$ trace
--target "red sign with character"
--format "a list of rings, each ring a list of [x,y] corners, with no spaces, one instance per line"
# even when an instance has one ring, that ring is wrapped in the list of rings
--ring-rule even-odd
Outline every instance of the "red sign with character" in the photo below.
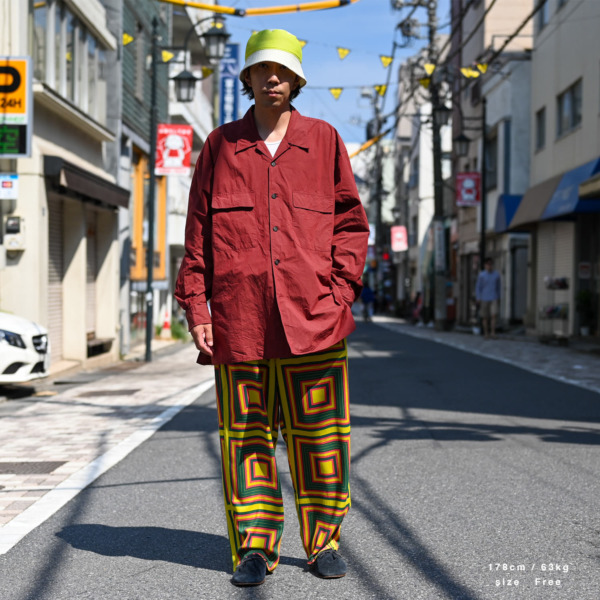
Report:
[[[192,127],[188,125],[168,124],[159,124],[157,131],[157,145],[155,171],[156,175],[188,175],[191,167],[191,155],[193,135]]]
[[[393,252],[403,252],[408,250],[407,230],[405,226],[391,226],[391,248]]]
[[[456,205],[464,207],[476,206],[480,204],[481,198],[481,176],[479,172],[465,172],[456,174]]]

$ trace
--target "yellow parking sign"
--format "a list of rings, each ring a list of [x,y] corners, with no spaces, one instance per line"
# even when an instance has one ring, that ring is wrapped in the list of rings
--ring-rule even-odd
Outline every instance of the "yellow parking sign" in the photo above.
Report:
[[[30,156],[31,146],[31,131],[33,122],[32,113],[32,102],[31,61],[30,57],[0,57],[0,157],[8,157],[13,158]]]

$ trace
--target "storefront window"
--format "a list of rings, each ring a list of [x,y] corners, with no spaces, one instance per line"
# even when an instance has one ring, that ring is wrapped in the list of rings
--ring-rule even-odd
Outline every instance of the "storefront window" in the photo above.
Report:
[[[96,110],[96,118],[100,123],[105,124],[106,122],[106,116],[107,96],[108,92],[107,87],[107,79],[108,71],[107,54],[104,49],[98,48],[97,55],[96,97],[95,102],[97,103]]]
[[[95,39],[91,36],[88,35],[87,44],[87,112],[91,117],[95,118],[97,114],[97,70],[97,47]]]
[[[54,37],[54,87],[58,93],[62,93],[62,88],[61,84],[63,71],[63,63],[62,59],[63,55],[63,38],[62,33],[63,25],[62,16],[63,12],[60,4],[56,3],[53,5],[54,11],[55,34]]]
[[[46,34],[47,30],[48,10],[46,3],[38,3],[34,5],[33,44],[32,52],[34,65],[34,77],[40,81],[45,81],[47,46]]]
[[[65,11],[66,31],[66,51],[65,55],[66,63],[66,95],[69,100],[75,101],[75,90],[76,84],[75,71],[76,49],[76,24],[75,17],[67,10]]]

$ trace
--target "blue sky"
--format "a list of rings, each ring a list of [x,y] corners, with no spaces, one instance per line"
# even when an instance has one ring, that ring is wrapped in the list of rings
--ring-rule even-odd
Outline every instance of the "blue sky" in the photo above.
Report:
[[[351,86],[371,86],[385,83],[389,70],[383,68],[379,55],[391,55],[394,38],[400,42],[400,35],[395,33],[396,26],[408,13],[410,9],[392,10],[390,0],[361,0],[354,4],[330,10],[257,17],[227,17],[227,28],[232,35],[230,42],[239,43],[242,58],[247,40],[253,30],[278,28],[285,29],[307,42],[303,52],[303,67],[308,83],[294,103],[301,113],[328,121],[339,131],[345,142],[365,142],[365,123],[372,115],[372,108],[368,100],[360,98],[360,89]],[[393,69],[386,101],[386,110],[393,108],[397,79],[397,68],[403,59],[415,53],[425,42],[417,40],[408,48],[397,49],[394,63],[389,68]],[[239,8],[262,7],[295,4],[299,0],[233,0],[222,4]],[[449,0],[439,0],[438,21],[441,26],[449,22]],[[329,87],[345,87],[339,99],[335,100],[329,91]],[[348,48],[352,51],[344,60],[340,60],[336,47]],[[414,14],[423,24],[427,19],[426,9],[421,8]],[[242,96],[241,106],[244,113],[251,103]],[[423,26],[422,36],[428,32]]]

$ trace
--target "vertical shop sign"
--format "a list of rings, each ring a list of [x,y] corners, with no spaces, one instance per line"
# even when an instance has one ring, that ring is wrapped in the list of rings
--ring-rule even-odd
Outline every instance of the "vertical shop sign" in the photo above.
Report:
[[[219,65],[220,85],[220,102],[219,121],[220,125],[236,120],[238,118],[239,84],[238,78],[239,72],[239,44],[227,44],[225,50],[225,54]]]
[[[31,157],[31,141],[33,122],[32,79],[31,57],[0,57],[0,158]]]

